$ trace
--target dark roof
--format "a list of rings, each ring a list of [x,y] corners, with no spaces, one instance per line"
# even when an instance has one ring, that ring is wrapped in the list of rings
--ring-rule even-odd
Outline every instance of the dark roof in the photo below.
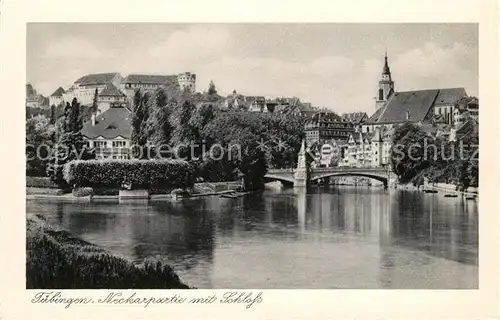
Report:
[[[467,96],[467,94],[464,88],[448,88],[444,89],[440,89],[437,97],[435,103],[437,105],[453,105],[462,98]]]
[[[116,86],[111,83],[110,83],[106,85],[106,86],[100,93],[99,91],[99,96],[125,96],[125,94],[120,91]]]
[[[121,136],[127,139],[131,139],[132,126],[131,128],[130,119],[132,115],[128,109],[123,107],[112,107],[96,117],[96,124],[93,126],[90,120],[84,124],[81,132],[86,137],[92,139],[102,136],[107,139],[112,139]]]
[[[367,124],[371,124],[376,123],[380,116],[384,110],[384,107],[380,108],[365,122]]]
[[[475,97],[461,97],[455,104],[455,106],[458,110],[463,111],[467,110],[467,107],[470,105],[478,105],[478,99]]]
[[[342,119],[349,121],[352,123],[356,124],[368,118],[367,114],[364,112],[355,112],[351,113],[345,113],[342,115]]]
[[[62,96],[65,92],[65,90],[61,87],[60,87],[50,96],[57,97],[62,97]]]
[[[307,118],[311,118],[318,112],[314,110],[309,110],[311,111],[302,111],[302,115],[306,117]]]
[[[328,122],[342,122],[342,118],[337,114],[335,112],[329,111],[328,112],[322,111],[307,111],[303,113],[308,116],[306,123],[310,124],[314,124]]]
[[[464,137],[464,136],[473,135],[478,135],[479,131],[479,128],[478,121],[474,119],[468,119],[467,121],[463,123],[460,127],[456,129],[456,132],[457,136]]]
[[[177,76],[175,75],[158,75],[136,74],[130,74],[121,82],[123,83],[146,84],[159,84],[161,85],[166,84],[170,84],[174,82],[177,82]]]
[[[382,112],[376,121],[376,123],[397,123],[409,121],[412,122],[418,122],[424,120],[424,119],[433,105],[436,98],[439,93],[439,90],[420,90],[418,91],[396,92],[391,97],[387,103]]]
[[[245,96],[243,97],[244,101],[245,101],[249,103],[257,102],[262,103],[262,102],[266,102],[266,100],[264,96]]]
[[[92,74],[84,76],[75,81],[75,84],[84,85],[106,84],[111,82],[115,77],[119,75],[118,73],[102,73],[100,74]]]
[[[301,102],[297,99],[296,103],[296,107],[303,113],[304,112],[315,111],[312,109],[312,105],[309,103],[308,105],[307,103],[305,104]]]
[[[390,69],[388,65],[388,58],[386,53],[384,60],[385,59],[383,70],[382,74],[389,74],[390,76]]]

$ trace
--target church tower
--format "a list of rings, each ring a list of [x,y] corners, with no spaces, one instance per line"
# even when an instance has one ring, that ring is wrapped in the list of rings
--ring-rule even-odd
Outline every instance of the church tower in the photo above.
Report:
[[[394,81],[392,81],[391,72],[388,64],[388,60],[387,53],[385,53],[385,60],[381,76],[381,80],[379,81],[377,94],[376,101],[376,108],[377,110],[384,106],[388,99],[394,91]]]

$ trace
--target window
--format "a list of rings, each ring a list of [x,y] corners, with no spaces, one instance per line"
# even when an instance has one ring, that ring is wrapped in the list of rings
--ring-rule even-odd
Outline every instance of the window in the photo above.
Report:
[[[126,142],[124,141],[112,141],[112,147],[117,148],[121,148],[126,146]]]
[[[381,87],[379,90],[379,100],[383,100],[383,90]]]
[[[95,147],[98,148],[102,148],[106,147],[106,143],[107,145],[106,141],[95,141],[94,144]]]

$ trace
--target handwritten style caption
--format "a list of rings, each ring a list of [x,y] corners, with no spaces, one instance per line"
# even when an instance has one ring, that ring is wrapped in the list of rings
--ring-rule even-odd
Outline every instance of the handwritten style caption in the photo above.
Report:
[[[102,298],[88,298],[66,295],[59,291],[42,291],[36,293],[31,301],[34,304],[55,304],[64,306],[67,309],[75,305],[137,305],[146,308],[151,305],[180,304],[191,304],[195,305],[214,304],[220,304],[224,305],[235,304],[245,305],[247,310],[255,305],[263,302],[263,292],[232,291],[221,294],[216,294],[205,296],[187,297],[177,293],[163,296],[146,296],[133,292],[128,292],[124,293],[120,292],[107,291]]]

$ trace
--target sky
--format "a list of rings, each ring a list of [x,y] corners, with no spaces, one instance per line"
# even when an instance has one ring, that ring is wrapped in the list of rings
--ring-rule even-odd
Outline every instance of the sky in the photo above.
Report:
[[[361,111],[371,114],[375,111],[375,96],[386,50],[396,90],[401,91],[436,88],[464,87],[469,95],[478,95],[478,24],[345,24],[341,23],[295,24],[206,24],[132,23],[123,24],[107,23],[29,23],[27,30],[27,80],[39,93],[49,96],[60,86],[66,89],[78,78],[89,73],[118,72],[124,77],[130,73],[173,74],[188,71],[197,74],[197,91],[206,91],[210,80],[214,81],[220,95],[228,95],[234,90],[245,95],[262,95],[268,97],[295,96],[318,107],[326,107],[339,113]]]

